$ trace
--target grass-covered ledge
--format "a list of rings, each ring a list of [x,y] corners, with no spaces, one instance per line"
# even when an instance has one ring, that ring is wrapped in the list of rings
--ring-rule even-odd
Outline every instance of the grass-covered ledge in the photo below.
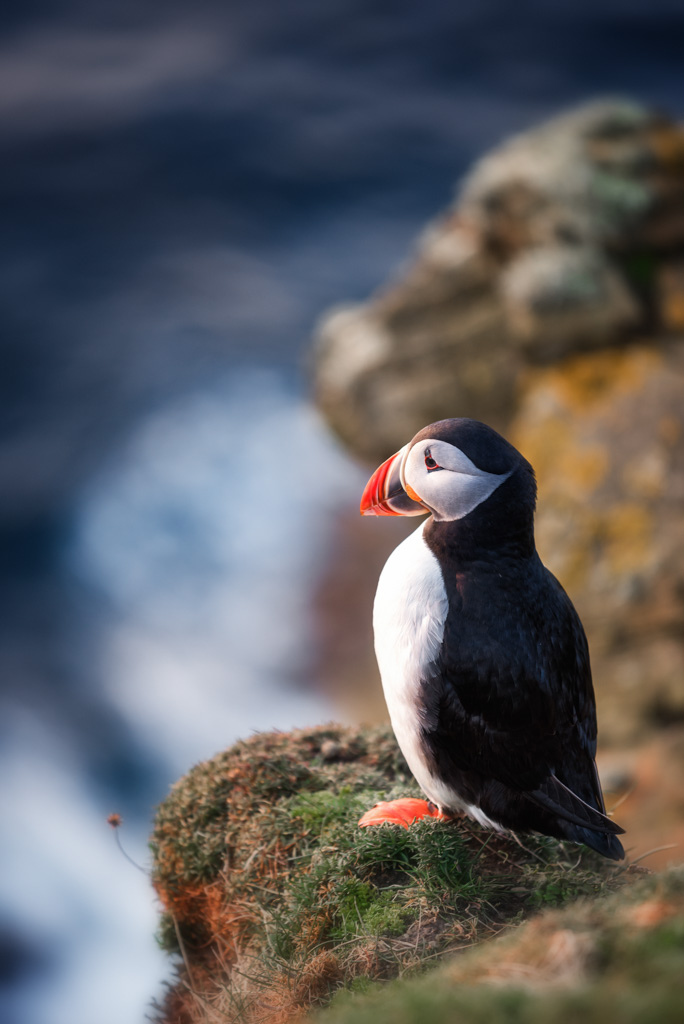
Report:
[[[582,848],[543,837],[525,837],[524,844],[488,832],[466,819],[450,824],[427,819],[406,830],[390,825],[361,831],[356,824],[361,814],[378,800],[418,793],[389,729],[322,728],[256,735],[192,769],[174,788],[159,809],[152,838],[155,885],[164,909],[159,940],[178,960],[178,979],[158,1017],[170,1024],[212,1021],[282,1022],[312,1007],[325,1005],[339,989],[359,990],[375,981],[410,975],[433,965],[446,954],[491,938],[538,909],[613,890],[625,879],[625,871]]]
[[[369,985],[366,993],[338,992],[331,1007],[316,1014],[310,1024],[578,1024],[680,1024],[684,1018],[684,870],[680,867],[638,879],[636,883],[598,900],[582,899],[540,914],[492,942],[484,943],[422,976],[395,981],[385,986]]]

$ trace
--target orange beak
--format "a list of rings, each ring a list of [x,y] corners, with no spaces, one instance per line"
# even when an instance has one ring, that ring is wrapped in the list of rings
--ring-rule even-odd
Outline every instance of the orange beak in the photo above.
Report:
[[[408,449],[408,445],[387,460],[373,473],[363,492],[360,507],[361,514],[369,516],[386,516],[405,515],[412,516],[425,514],[429,510],[413,496],[409,494],[402,483],[401,473],[404,457]]]

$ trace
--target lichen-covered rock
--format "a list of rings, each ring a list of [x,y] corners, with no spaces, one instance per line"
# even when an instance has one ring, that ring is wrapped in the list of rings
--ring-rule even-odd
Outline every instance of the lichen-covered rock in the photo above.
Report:
[[[681,342],[657,347],[645,343],[574,357],[560,365],[528,373],[523,404],[508,434],[535,467],[540,485],[536,532],[540,555],[571,593],[589,635],[603,741],[632,742],[656,723],[684,720],[684,515],[684,346]]]
[[[464,219],[477,225],[488,248],[510,257],[527,248],[558,243],[590,245],[613,251],[662,249],[681,242],[684,225],[684,136],[681,130],[659,112],[634,102],[604,99],[580,107],[505,142],[479,162],[464,183],[459,206]]]
[[[502,272],[500,284],[507,316],[507,327],[510,332],[510,342],[521,347],[532,362],[536,357],[547,363],[575,350],[600,346],[620,332],[638,324],[642,318],[638,303],[620,272],[600,249],[589,245],[565,245],[554,243],[531,248],[519,254]]]
[[[548,362],[573,352],[602,347],[659,322],[681,323],[680,275],[671,265],[663,274],[660,267],[684,242],[684,131],[659,113],[634,103],[607,101],[588,105],[510,140],[474,166],[453,208],[429,227],[405,276],[366,303],[337,309],[322,320],[315,345],[314,378],[317,401],[334,429],[356,454],[372,460],[387,456],[427,422],[457,413],[504,428],[518,405],[520,375],[529,364]]]
[[[465,416],[480,414],[494,424],[503,425],[514,409],[512,382],[522,363],[518,350],[501,344],[507,326],[503,298],[496,292],[493,262],[472,247],[470,240],[462,232],[448,240],[454,249],[445,252],[444,238],[426,244],[422,258],[402,283],[368,304],[339,308],[321,323],[315,349],[315,396],[333,429],[356,454],[369,459],[383,457],[398,448],[403,441],[427,422],[443,417],[447,409],[460,408]]]
[[[414,261],[403,278],[361,306],[338,310],[323,321],[316,345],[315,394],[331,425],[357,455],[376,461],[399,449],[422,425],[443,417],[468,416],[483,420],[513,439],[536,468],[540,487],[537,528],[540,552],[576,602],[589,634],[604,742],[631,742],[657,725],[684,720],[684,525],[681,512],[684,489],[684,131],[661,114],[632,102],[606,101],[588,105],[507,141],[479,162],[466,179],[454,207],[426,229]]]

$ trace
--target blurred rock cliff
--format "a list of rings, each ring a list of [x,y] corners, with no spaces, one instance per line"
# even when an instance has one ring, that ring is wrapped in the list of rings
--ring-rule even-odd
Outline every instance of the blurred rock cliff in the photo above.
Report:
[[[426,423],[448,416],[469,416],[486,421],[507,435],[533,463],[540,481],[537,532],[540,555],[572,595],[589,635],[604,745],[624,745],[647,739],[657,727],[684,722],[684,199],[684,129],[663,114],[632,102],[609,100],[591,103],[509,140],[479,161],[463,182],[454,205],[427,227],[402,275],[363,304],[333,308],[319,325],[312,366],[317,403],[335,432],[355,455],[371,464],[392,454]],[[394,546],[398,531],[392,528],[381,543]],[[363,679],[367,665],[350,674]],[[373,542],[349,540],[351,548]],[[350,523],[350,537],[361,536]]]

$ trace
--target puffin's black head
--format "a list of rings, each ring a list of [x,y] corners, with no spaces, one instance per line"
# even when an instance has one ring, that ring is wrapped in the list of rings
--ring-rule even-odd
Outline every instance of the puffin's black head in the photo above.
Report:
[[[471,419],[456,418],[438,421],[424,428],[399,452],[376,470],[365,488],[361,503],[361,512],[365,515],[418,515],[431,511],[436,522],[463,520],[480,507],[483,519],[493,528],[506,530],[506,519],[514,530],[528,523],[531,528],[536,498],[536,487],[533,468],[508,441],[487,425]],[[502,523],[493,522],[501,517]]]

